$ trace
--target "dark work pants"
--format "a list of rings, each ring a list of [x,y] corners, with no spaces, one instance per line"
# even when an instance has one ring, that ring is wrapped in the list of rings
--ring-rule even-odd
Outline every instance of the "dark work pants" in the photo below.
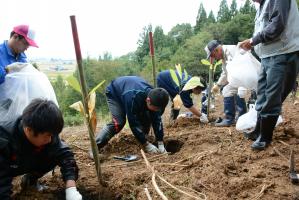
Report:
[[[262,67],[262,71],[259,76],[257,94],[256,109],[258,113],[261,117],[276,116],[280,114],[281,112],[283,102],[291,91],[296,79],[299,69],[299,56],[298,52],[274,56],[267,58],[263,58],[261,61]]]

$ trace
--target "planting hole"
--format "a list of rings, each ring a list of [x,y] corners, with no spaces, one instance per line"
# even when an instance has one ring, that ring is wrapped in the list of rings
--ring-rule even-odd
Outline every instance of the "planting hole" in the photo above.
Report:
[[[178,152],[181,148],[183,144],[184,143],[178,140],[167,140],[169,141],[165,141],[165,147],[167,151],[167,152],[174,153]]]

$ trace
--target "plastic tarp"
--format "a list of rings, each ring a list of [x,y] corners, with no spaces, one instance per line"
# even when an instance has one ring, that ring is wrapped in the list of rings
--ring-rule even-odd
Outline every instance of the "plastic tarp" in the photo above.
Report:
[[[243,87],[249,89],[256,90],[257,88],[258,77],[260,72],[261,72],[261,65],[260,63],[249,51],[245,52],[238,48],[237,49],[234,56],[232,60],[227,63],[228,79],[228,81],[230,85],[238,88],[239,87]]]
[[[34,68],[31,64],[28,63],[18,72],[11,73],[6,75],[4,83],[0,84],[0,121],[5,121],[13,119],[22,114],[24,109],[33,99],[38,98],[46,99],[51,100],[58,105],[55,93],[51,84],[46,75]]]

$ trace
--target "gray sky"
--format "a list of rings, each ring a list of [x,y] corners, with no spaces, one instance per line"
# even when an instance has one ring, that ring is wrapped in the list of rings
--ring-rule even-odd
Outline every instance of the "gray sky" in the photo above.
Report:
[[[208,13],[212,8],[216,16],[219,8],[220,0],[147,0],[63,0],[1,0],[0,25],[0,38],[2,41],[8,39],[12,27],[19,24],[27,24],[36,30],[36,41],[41,48],[29,48],[27,54],[29,58],[43,57],[54,58],[75,59],[75,56],[69,15],[75,15],[77,23],[82,54],[83,58],[89,55],[96,58],[101,55],[106,51],[112,53],[112,57],[118,57],[136,49],[139,36],[145,26],[151,24],[154,26],[162,26],[165,34],[169,32],[176,24],[189,23],[194,26],[200,3],[201,1]],[[239,5],[244,0],[236,0]],[[228,0],[229,4],[232,1]]]

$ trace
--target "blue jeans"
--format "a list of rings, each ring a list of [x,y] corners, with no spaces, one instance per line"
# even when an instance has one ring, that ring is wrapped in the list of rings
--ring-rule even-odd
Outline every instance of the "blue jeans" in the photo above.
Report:
[[[291,91],[296,79],[299,69],[299,52],[294,52],[288,54],[278,55],[262,59],[261,62],[262,67],[262,71],[259,76],[257,92],[256,110],[261,117],[278,116],[281,112],[282,104],[288,95]]]

